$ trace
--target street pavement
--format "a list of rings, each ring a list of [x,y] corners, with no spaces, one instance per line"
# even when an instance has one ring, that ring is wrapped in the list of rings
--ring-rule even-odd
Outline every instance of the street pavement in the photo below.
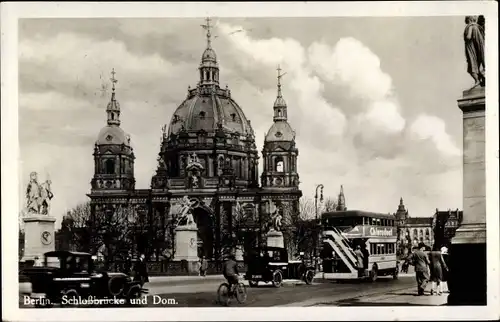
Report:
[[[319,273],[311,286],[299,281],[285,281],[281,289],[260,282],[258,287],[248,287],[248,281],[243,281],[247,286],[247,301],[243,304],[238,304],[234,299],[230,305],[236,307],[261,307],[284,306],[300,307],[309,306],[339,306],[382,305],[388,306],[397,305],[403,305],[420,301],[424,305],[440,305],[445,303],[445,297],[416,296],[416,288],[414,276],[404,274],[397,281],[389,277],[379,279],[374,283],[359,281],[353,281],[335,282],[322,279]],[[222,276],[211,276],[203,277],[193,276],[191,277],[154,277],[145,286],[150,292],[145,298],[144,303],[135,303],[134,307],[212,307],[221,306],[216,302],[218,286],[225,280]],[[24,305],[20,296],[20,307],[30,307]],[[430,301],[431,297],[434,302]],[[161,299],[162,303],[158,303]]]

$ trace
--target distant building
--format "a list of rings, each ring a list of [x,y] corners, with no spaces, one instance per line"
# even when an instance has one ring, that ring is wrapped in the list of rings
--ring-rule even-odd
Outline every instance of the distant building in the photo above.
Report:
[[[433,218],[433,227],[435,234],[435,239],[437,244],[439,248],[445,246],[449,247],[451,243],[451,239],[455,236],[456,231],[460,225],[463,219],[463,212],[457,209],[453,211],[449,209],[446,211],[439,211],[437,208]]]
[[[459,226],[462,220],[462,211],[457,210],[439,211],[437,208],[434,215],[429,217],[410,217],[408,209],[404,206],[403,198],[401,198],[399,206],[395,214],[398,230],[399,255],[405,256],[410,250],[412,246],[415,246],[422,242],[428,246],[440,248],[442,246],[448,245],[456,230]]]

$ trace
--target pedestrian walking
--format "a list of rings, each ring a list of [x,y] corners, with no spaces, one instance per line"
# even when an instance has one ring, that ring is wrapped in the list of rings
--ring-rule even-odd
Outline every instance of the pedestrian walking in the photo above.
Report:
[[[448,248],[445,246],[444,245],[441,249],[441,254],[443,258],[445,264],[447,268],[443,272],[442,287],[442,291],[445,293],[449,293],[448,285],[447,283],[448,279],[449,263],[449,259]]]
[[[208,267],[208,263],[205,257],[206,256],[202,256],[201,260],[200,261],[200,276],[206,277],[206,272]]]
[[[362,246],[358,245],[356,247],[355,253],[357,261],[358,277],[363,277],[364,275],[364,255],[361,249],[361,247]]]
[[[441,282],[443,278],[443,270],[447,270],[447,268],[441,253],[439,250],[430,251],[428,255],[430,263],[429,267],[430,269],[431,293],[431,295],[438,294],[436,295],[441,295],[442,291],[442,287]]]
[[[415,273],[417,284],[417,293],[419,296],[424,294],[426,286],[429,280],[429,263],[430,265],[429,259],[427,255],[424,251],[426,247],[422,242],[418,247],[414,247],[412,254],[407,258],[407,262],[415,267]]]
[[[139,281],[142,288],[145,283],[149,282],[148,274],[147,269],[147,265],[145,259],[145,255],[141,254],[139,259],[136,263],[134,269],[135,272],[134,277],[134,281]]]

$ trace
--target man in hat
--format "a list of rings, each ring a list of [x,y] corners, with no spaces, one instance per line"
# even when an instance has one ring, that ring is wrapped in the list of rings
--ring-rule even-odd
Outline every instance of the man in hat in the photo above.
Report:
[[[418,296],[423,295],[427,284],[429,280],[429,266],[430,262],[428,257],[426,253],[424,252],[426,247],[424,243],[419,243],[418,247],[414,247],[414,251],[412,253],[406,260],[407,262],[415,267],[415,272],[416,276]]]

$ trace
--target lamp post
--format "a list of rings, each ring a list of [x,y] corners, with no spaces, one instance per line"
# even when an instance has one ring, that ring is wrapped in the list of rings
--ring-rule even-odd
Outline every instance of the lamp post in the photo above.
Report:
[[[323,202],[323,191],[324,185],[320,184],[316,186],[315,195],[315,228],[316,226],[315,233],[315,238],[314,253],[315,269],[318,265],[317,256],[318,258],[317,253],[319,241],[319,235],[318,208],[318,192],[319,190],[320,202]]]

